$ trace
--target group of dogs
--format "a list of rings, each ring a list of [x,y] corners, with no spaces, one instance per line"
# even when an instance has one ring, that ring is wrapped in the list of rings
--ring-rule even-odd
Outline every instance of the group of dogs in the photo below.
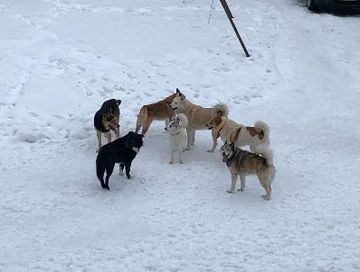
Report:
[[[241,183],[239,191],[243,191],[245,187],[245,176],[256,174],[265,191],[262,199],[271,200],[271,184],[275,175],[272,152],[270,148],[269,131],[268,125],[261,121],[257,121],[254,126],[245,126],[228,118],[228,109],[226,104],[220,102],[211,108],[207,108],[191,103],[180,90],[176,88],[176,92],[160,101],[152,104],[145,105],[140,109],[137,119],[135,132],[131,132],[120,138],[120,124],[119,126],[121,100],[112,99],[105,101],[94,117],[94,126],[97,132],[98,144],[96,164],[96,172],[102,188],[109,190],[109,179],[116,163],[119,163],[119,174],[123,175],[124,167],[127,178],[131,178],[130,174],[131,164],[142,146],[144,137],[153,121],[158,120],[165,121],[165,130],[169,133],[171,157],[169,163],[174,163],[174,154],[178,154],[179,163],[183,163],[181,154],[186,150],[190,150],[195,141],[195,131],[205,129],[211,130],[213,145],[207,152],[213,152],[217,146],[217,141],[220,137],[224,143],[220,150],[223,161],[227,166],[231,175],[231,185],[227,193],[233,193],[239,176]],[[107,139],[108,143],[102,147],[101,140],[103,134]],[[111,142],[111,132],[115,133],[117,139]],[[249,145],[250,151],[243,150],[240,147]]]

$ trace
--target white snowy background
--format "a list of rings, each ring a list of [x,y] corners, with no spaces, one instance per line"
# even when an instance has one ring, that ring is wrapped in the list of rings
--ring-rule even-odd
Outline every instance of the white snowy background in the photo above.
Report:
[[[229,0],[238,27],[251,54],[251,58],[245,58],[219,2],[215,0],[215,9],[211,12],[211,0],[50,0],[0,0],[0,271],[334,271],[360,271],[360,182],[359,177],[360,153],[360,18],[312,14],[296,0]],[[209,131],[198,132],[194,149],[184,155],[185,165],[169,165],[168,139],[162,122],[154,122],[132,167],[134,179],[129,181],[113,172],[110,183],[111,191],[102,191],[95,174],[96,140],[92,117],[105,99],[121,98],[121,126],[123,134],[135,127],[136,114],[142,105],[154,102],[172,93],[177,86],[195,103],[208,107],[222,100],[230,106],[230,117],[240,123],[251,125],[259,119],[269,123],[277,173],[273,186],[273,199],[268,202],[261,200],[262,189],[255,177],[248,178],[246,192],[230,194],[224,192],[230,184],[229,174],[218,153],[206,153],[212,142]]]

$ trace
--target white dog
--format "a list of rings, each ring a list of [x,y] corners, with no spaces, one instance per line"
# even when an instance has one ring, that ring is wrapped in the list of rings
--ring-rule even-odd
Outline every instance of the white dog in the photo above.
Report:
[[[181,157],[181,153],[183,152],[186,147],[187,143],[187,135],[186,128],[188,124],[188,119],[185,114],[179,113],[180,114],[176,114],[174,118],[169,122],[168,123],[165,129],[169,132],[170,138],[171,158],[169,162],[171,164],[175,163],[174,162],[174,153],[178,151],[179,159],[179,163],[182,164],[183,162]]]

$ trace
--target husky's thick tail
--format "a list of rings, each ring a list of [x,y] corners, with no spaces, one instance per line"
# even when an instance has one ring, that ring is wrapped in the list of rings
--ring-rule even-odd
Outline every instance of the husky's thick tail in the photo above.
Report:
[[[264,122],[262,121],[257,121],[254,126],[257,129],[262,131],[264,135],[264,137],[268,142],[270,130],[268,125]]]
[[[186,115],[182,113],[178,113],[176,116],[176,118],[180,119],[179,120],[179,124],[183,127],[187,127],[188,123],[188,119]]]
[[[214,105],[212,109],[212,113],[213,117],[227,117],[228,115],[228,106],[224,103],[219,103],[215,105]]]
[[[143,125],[144,124],[146,119],[147,119],[148,113],[147,107],[143,106],[140,110],[139,114],[137,115],[137,119],[135,132],[138,133],[140,129]]]
[[[273,151],[268,147],[264,145],[259,145],[261,146],[257,146],[256,151],[257,154],[259,154],[265,158],[266,160],[267,165],[273,166]]]

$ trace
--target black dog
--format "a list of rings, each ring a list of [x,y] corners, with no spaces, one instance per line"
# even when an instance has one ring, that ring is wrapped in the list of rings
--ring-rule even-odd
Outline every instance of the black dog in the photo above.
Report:
[[[96,113],[94,117],[94,126],[96,130],[97,134],[98,142],[98,151],[101,147],[101,136],[104,132],[106,138],[107,138],[108,142],[111,142],[111,134],[110,130],[115,132],[117,138],[119,138],[120,133],[119,124],[119,120],[120,114],[119,105],[121,104],[121,100],[111,99],[104,102],[101,107]]]
[[[97,157],[96,162],[96,166],[97,176],[100,181],[102,189],[110,190],[109,185],[109,179],[112,173],[115,163],[120,163],[120,175],[123,171],[125,166],[126,174],[127,178],[130,179],[130,170],[132,161],[136,157],[137,153],[143,144],[143,135],[132,132],[129,132],[128,134],[114,141],[103,146],[100,150]],[[104,183],[104,174],[106,170],[106,177]]]

